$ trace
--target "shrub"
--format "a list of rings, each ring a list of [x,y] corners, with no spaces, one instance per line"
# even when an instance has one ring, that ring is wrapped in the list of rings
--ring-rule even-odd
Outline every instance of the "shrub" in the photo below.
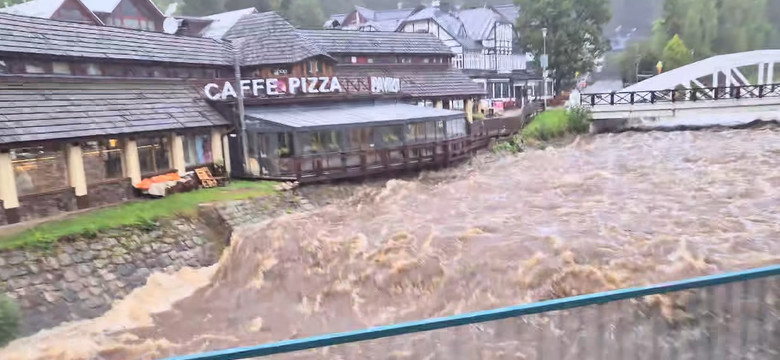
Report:
[[[588,109],[584,107],[574,107],[569,110],[559,109],[545,111],[534,119],[521,133],[522,140],[535,140],[544,141],[562,137],[568,133],[574,134],[578,134],[587,132],[589,128],[590,113]]]
[[[4,346],[12,340],[18,335],[20,320],[20,310],[13,301],[4,295],[0,295],[0,347]]]
[[[524,152],[525,148],[524,142],[521,136],[515,134],[512,138],[498,142],[493,148],[493,152],[498,153],[508,153],[515,154],[513,153]]]

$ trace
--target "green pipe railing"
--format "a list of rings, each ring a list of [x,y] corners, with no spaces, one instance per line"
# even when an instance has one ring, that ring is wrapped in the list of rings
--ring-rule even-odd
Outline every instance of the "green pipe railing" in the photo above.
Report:
[[[737,272],[713,275],[643,287],[630,288],[572,297],[551,300],[459,315],[371,328],[363,330],[330,334],[301,339],[290,340],[256,346],[235,348],[205,353],[168,358],[167,360],[224,360],[245,359],[299,351],[398,336],[402,335],[456,327],[494,321],[604,304],[688,290],[693,290],[737,283],[745,283],[752,280],[765,279],[780,275],[780,265],[766,267]],[[757,320],[763,324],[767,320],[758,315]],[[730,294],[734,291],[729,287],[726,292]],[[748,285],[744,285],[743,290],[748,289]],[[778,321],[777,317],[768,321]],[[773,334],[767,334],[771,340]],[[779,326],[775,324],[775,332]],[[762,294],[766,290],[761,288]]]

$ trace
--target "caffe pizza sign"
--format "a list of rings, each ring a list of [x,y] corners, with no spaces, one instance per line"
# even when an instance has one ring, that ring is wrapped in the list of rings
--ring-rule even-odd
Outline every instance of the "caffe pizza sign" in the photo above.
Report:
[[[318,94],[339,93],[344,91],[337,77],[291,77],[289,78],[271,78],[263,79],[241,80],[238,87],[228,80],[223,83],[210,83],[205,85],[204,92],[207,98],[214,101],[236,99],[239,91],[246,97],[259,97],[304,94]]]

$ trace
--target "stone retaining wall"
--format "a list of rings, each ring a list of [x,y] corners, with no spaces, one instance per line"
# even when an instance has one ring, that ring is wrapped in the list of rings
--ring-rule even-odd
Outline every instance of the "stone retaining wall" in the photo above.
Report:
[[[60,241],[52,250],[19,250],[0,252],[0,293],[4,292],[19,304],[23,312],[23,336],[68,321],[98,317],[106,312],[114,301],[122,298],[134,289],[143,285],[153,272],[174,272],[186,266],[197,268],[217,264],[223,249],[228,245],[233,228],[252,222],[259,222],[292,211],[300,204],[291,193],[279,196],[201,206],[199,216],[194,219],[179,219],[163,221],[152,229],[129,228],[112,230],[97,234],[92,238],[83,235]]]

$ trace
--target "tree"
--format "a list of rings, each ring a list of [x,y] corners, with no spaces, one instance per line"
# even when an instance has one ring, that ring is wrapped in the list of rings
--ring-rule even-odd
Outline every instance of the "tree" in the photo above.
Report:
[[[667,44],[663,51],[662,57],[663,61],[664,71],[672,70],[691,63],[692,59],[691,53],[681,38],[676,34]]]
[[[523,9],[517,23],[517,29],[522,46],[527,51],[533,53],[536,59],[540,59],[543,49],[542,28],[548,28],[547,49],[552,77],[558,89],[574,84],[576,73],[587,73],[593,69],[597,60],[608,50],[608,44],[603,34],[603,27],[610,19],[609,0],[516,0],[516,4]]]
[[[651,41],[643,41],[645,42],[634,43],[628,46],[626,50],[620,55],[620,67],[622,80],[626,83],[635,83],[640,80],[638,75],[642,74],[655,73],[656,66],[659,60],[661,60],[660,52],[656,51]]]
[[[304,28],[321,28],[326,18],[322,8],[318,0],[288,0],[281,4],[280,10],[285,16],[289,20],[296,26]]]
[[[720,11],[718,35],[714,45],[719,53],[732,53],[765,48],[769,43],[772,32],[772,27],[767,16],[768,5],[766,0],[719,0],[719,7]]]
[[[181,10],[181,14],[192,16],[203,16],[210,15],[226,11],[225,10],[225,0],[210,0],[206,1],[200,0],[184,0]]]

